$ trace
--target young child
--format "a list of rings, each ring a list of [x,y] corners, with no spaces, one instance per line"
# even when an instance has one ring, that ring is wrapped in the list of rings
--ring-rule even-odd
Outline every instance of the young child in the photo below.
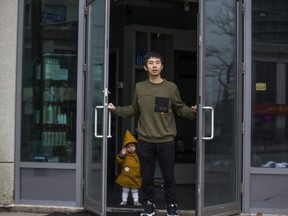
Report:
[[[128,204],[127,203],[127,199],[129,194],[130,189],[131,190],[134,206],[142,206],[139,200],[138,190],[141,186],[140,168],[140,164],[139,159],[136,153],[136,147],[137,141],[133,135],[127,130],[126,131],[122,148],[122,150],[117,154],[116,159],[118,163],[121,167],[121,174],[117,177],[116,182],[118,184],[123,187],[122,188],[122,202],[119,204],[123,206]]]

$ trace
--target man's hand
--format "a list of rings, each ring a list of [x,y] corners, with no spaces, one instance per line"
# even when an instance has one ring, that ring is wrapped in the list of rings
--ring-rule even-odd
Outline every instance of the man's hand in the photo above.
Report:
[[[192,112],[197,113],[197,105],[193,106],[191,106]]]
[[[108,109],[112,112],[116,111],[115,110],[115,106],[111,103],[108,104]]]

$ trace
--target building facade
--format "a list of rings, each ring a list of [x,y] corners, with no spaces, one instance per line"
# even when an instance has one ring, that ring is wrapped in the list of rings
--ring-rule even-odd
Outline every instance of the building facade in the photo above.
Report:
[[[1,2],[1,13],[3,14],[3,18],[1,21],[1,45],[2,49],[1,54],[1,63],[2,67],[1,74],[2,81],[1,82],[1,97],[3,102],[1,102],[1,111],[3,112],[3,116],[1,126],[3,128],[1,131],[1,146],[2,146],[0,155],[1,159],[1,203],[6,204],[13,203],[14,179],[15,152],[15,148],[13,143],[15,143],[15,104],[16,100],[15,96],[16,94],[15,90],[16,82],[16,67],[17,45],[17,17],[18,9],[18,5],[17,1],[12,1],[7,3]]]
[[[114,157],[121,148],[124,131],[128,129],[137,134],[137,116],[129,119],[119,119],[107,112],[107,103],[111,101],[118,105],[129,105],[132,100],[135,83],[146,78],[146,74],[142,67],[142,57],[148,50],[157,50],[163,54],[165,63],[163,76],[177,84],[183,100],[189,105],[198,104],[198,119],[193,122],[177,117],[176,155],[175,174],[180,210],[203,215],[227,215],[259,212],[277,214],[287,214],[288,190],[287,181],[288,175],[287,78],[287,50],[288,3],[283,0],[264,0],[241,1],[233,0],[201,1],[187,0],[138,1],[120,0],[113,1],[97,0],[12,0],[0,2],[0,31],[1,43],[0,57],[1,133],[0,166],[0,205],[22,205],[84,208],[103,215],[110,210],[120,210],[120,188],[114,183],[119,171]],[[161,187],[162,177],[158,165],[155,172],[155,188]],[[160,202],[158,208],[165,209],[164,204]]]

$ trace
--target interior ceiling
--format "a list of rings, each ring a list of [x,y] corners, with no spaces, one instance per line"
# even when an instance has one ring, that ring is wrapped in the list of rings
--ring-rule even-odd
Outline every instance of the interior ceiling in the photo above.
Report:
[[[156,0],[158,1],[152,0],[111,0],[112,6],[123,5],[132,5],[137,6],[158,8],[167,9],[183,8],[185,4],[185,3],[189,3],[191,7],[191,4],[196,3],[199,1],[197,0]]]
[[[174,4],[180,1],[183,1],[181,0],[158,0],[160,1],[156,1],[158,2],[172,4]],[[150,0],[143,0],[146,1],[152,1]]]
[[[158,0],[157,2],[167,3],[170,4],[180,3],[183,2],[181,3],[188,2],[198,2],[198,0]],[[152,1],[150,0],[142,0],[145,1]]]

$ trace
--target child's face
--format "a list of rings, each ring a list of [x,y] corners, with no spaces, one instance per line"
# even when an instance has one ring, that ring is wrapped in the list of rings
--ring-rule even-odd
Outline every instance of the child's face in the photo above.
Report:
[[[125,146],[128,152],[130,153],[134,153],[136,151],[136,147],[135,144],[131,143]]]

